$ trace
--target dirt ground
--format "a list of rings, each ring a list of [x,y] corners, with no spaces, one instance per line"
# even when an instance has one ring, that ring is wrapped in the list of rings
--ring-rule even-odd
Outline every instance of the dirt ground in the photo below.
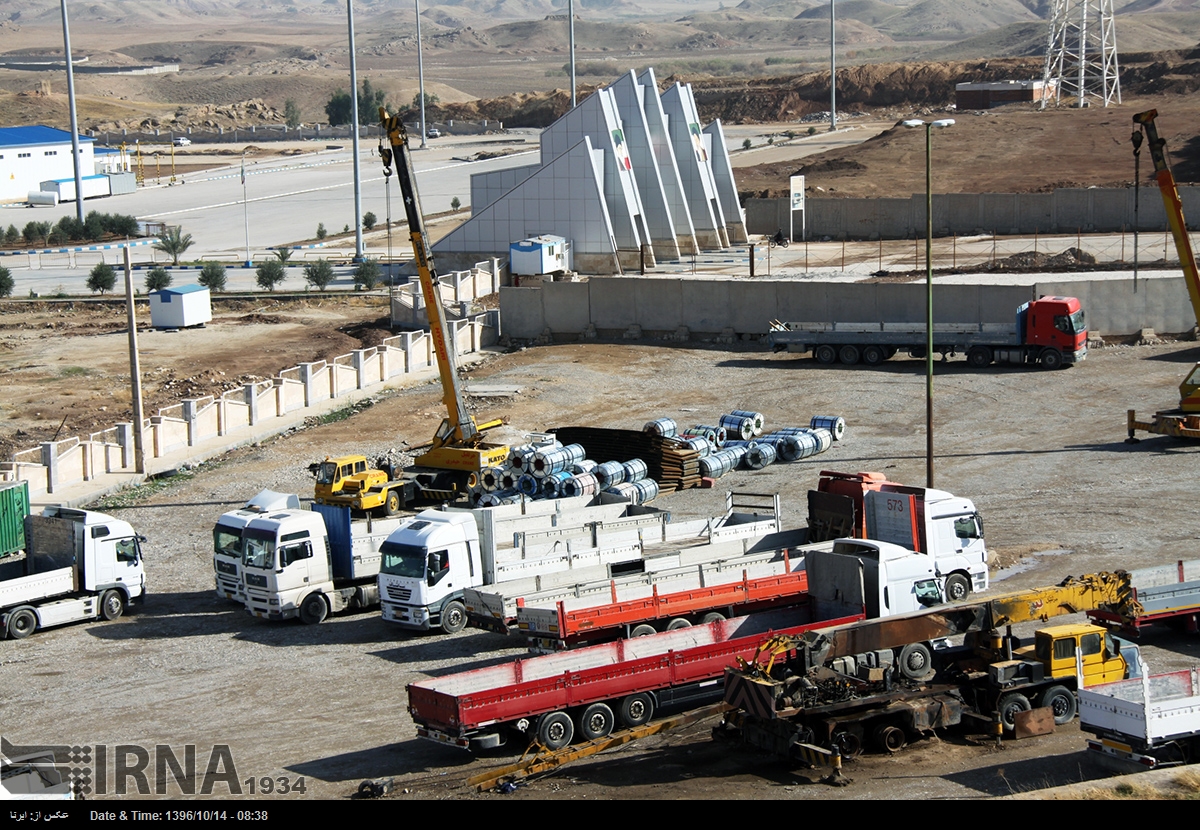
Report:
[[[341,615],[317,627],[259,622],[214,594],[210,530],[216,517],[262,488],[311,494],[307,463],[328,454],[356,450],[373,455],[403,444],[424,442],[441,416],[440,389],[433,383],[388,396],[348,420],[304,429],[238,452],[108,505],[147,537],[148,604],[115,623],[75,625],[0,644],[0,696],[19,718],[6,724],[5,737],[18,744],[195,744],[202,759],[215,744],[229,744],[239,777],[305,777],[305,798],[347,798],[364,779],[395,778],[395,798],[563,799],[972,798],[1032,790],[1106,775],[1083,757],[1083,738],[1073,725],[1050,737],[995,746],[955,732],[918,742],[895,757],[862,756],[847,769],[855,784],[838,790],[816,783],[818,774],[711,740],[711,720],[569,766],[504,796],[471,792],[464,779],[508,758],[478,758],[417,739],[405,707],[405,683],[512,659],[522,653],[500,635],[469,630],[455,636],[409,634],[389,628],[376,613]],[[1196,534],[1188,521],[1197,447],[1160,437],[1125,445],[1125,409],[1169,406],[1179,380],[1200,356],[1195,343],[1095,348],[1082,365],[1055,373],[1002,368],[972,372],[961,359],[937,366],[935,384],[936,486],[974,499],[984,515],[997,590],[1058,583],[1064,576],[1194,558]],[[924,363],[899,357],[876,369],[831,367],[754,344],[728,348],[641,343],[587,343],[523,349],[494,357],[468,371],[471,379],[517,387],[511,398],[473,400],[479,412],[530,429],[583,425],[636,428],[657,416],[703,424],[734,407],[762,411],[769,426],[802,425],[818,413],[847,418],[847,439],[811,461],[729,474],[713,489],[662,495],[656,503],[682,517],[720,513],[725,490],[782,494],[789,527],[803,523],[804,495],[821,469],[880,470],[899,482],[924,482]],[[1200,661],[1200,641],[1166,633],[1145,637],[1147,660],[1156,672]],[[260,329],[229,322],[238,357],[205,355],[203,367],[233,376],[249,371],[245,335]],[[287,313],[258,308],[282,322],[254,324],[286,341],[292,315],[317,316],[319,307]],[[370,311],[348,309],[348,323],[371,319]],[[320,341],[308,346],[313,355],[340,344]],[[253,342],[277,342],[268,332]]]

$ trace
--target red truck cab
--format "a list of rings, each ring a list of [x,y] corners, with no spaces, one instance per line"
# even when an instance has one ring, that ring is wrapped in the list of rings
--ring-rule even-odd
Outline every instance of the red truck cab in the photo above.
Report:
[[[1017,314],[1017,324],[1024,345],[1029,346],[1054,348],[1060,352],[1064,363],[1069,364],[1083,361],[1087,352],[1087,331],[1084,312],[1078,299],[1073,297],[1044,296],[1019,307]]]

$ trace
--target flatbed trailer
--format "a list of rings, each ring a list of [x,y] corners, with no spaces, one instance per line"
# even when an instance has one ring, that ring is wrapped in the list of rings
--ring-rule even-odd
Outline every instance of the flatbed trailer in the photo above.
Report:
[[[1126,603],[1119,609],[1107,606],[1088,611],[1088,616],[1094,621],[1134,634],[1140,634],[1143,628],[1153,625],[1168,623],[1181,625],[1189,633],[1200,633],[1200,560],[1180,561],[1173,564],[1142,569],[1131,572],[1129,577],[1132,588],[1132,602]]]
[[[824,606],[815,603],[787,610],[742,617],[631,640],[622,640],[556,654],[545,655],[413,683],[408,686],[409,710],[422,738],[475,750],[501,746],[514,736],[553,750],[568,746],[576,736],[588,740],[605,737],[615,728],[631,728],[647,724],[660,706],[698,704],[720,699],[723,671],[740,657],[750,658],[764,638],[779,633],[801,634],[812,629],[851,623],[863,618],[836,606],[837,618],[822,619]]]

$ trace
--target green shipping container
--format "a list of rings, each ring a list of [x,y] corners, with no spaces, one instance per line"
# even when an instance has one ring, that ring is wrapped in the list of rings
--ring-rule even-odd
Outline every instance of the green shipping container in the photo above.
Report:
[[[0,484],[0,557],[4,557],[25,549],[24,520],[29,513],[30,506],[27,481],[6,484]]]

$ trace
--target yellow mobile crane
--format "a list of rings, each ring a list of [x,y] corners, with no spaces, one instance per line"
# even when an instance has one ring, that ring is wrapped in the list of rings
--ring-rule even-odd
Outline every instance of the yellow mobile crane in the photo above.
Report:
[[[1165,140],[1159,137],[1155,123],[1158,111],[1151,110],[1133,115],[1135,127],[1131,137],[1136,158],[1145,139],[1151,154],[1168,221],[1184,274],[1189,295],[1196,317],[1200,321],[1200,277],[1184,217],[1180,198],[1174,177],[1167,163]],[[1157,411],[1150,421],[1137,421],[1136,410],[1130,409],[1127,414],[1128,443],[1138,443],[1134,431],[1141,430],[1156,434],[1187,438],[1200,438],[1200,364],[1198,362],[1180,385],[1180,404],[1177,409]]]
[[[726,670],[725,701],[733,708],[715,734],[719,737],[739,736],[745,743],[812,764],[833,767],[832,783],[846,783],[840,776],[841,757],[859,753],[870,742],[885,752],[899,751],[910,737],[975,718],[991,723],[998,733],[1017,729],[1017,715],[1035,706],[1048,707],[1057,725],[1075,718],[1077,673],[1081,671],[1087,685],[1123,679],[1138,671],[1137,646],[1112,635],[1105,628],[1088,623],[1047,626],[1035,632],[1032,644],[1021,645],[1011,634],[1011,625],[1109,606],[1138,613],[1128,572],[1069,577],[1060,584],[976,601],[942,605],[920,613],[872,620],[765,641],[754,657]],[[962,646],[950,646],[942,639],[965,634]]]
[[[350,506],[353,510],[366,511],[380,508],[389,515],[416,501],[456,501],[485,467],[502,465],[510,453],[509,445],[486,442],[483,432],[504,423],[500,419],[479,424],[465,406],[458,377],[454,346],[439,293],[436,273],[428,243],[408,145],[408,135],[400,118],[388,114],[382,106],[379,111],[383,133],[379,147],[385,178],[391,176],[393,160],[405,210],[420,283],[429,320],[448,417],[442,421],[427,451],[415,458],[417,468],[404,471],[404,475],[371,468],[361,454],[328,459],[312,466],[317,478],[314,498],[318,503]]]

